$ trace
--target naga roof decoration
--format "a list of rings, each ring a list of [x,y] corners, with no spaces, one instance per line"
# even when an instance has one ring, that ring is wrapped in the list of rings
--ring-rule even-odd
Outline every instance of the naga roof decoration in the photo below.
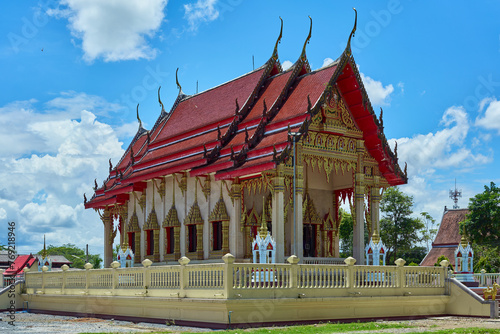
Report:
[[[189,177],[204,176],[215,172],[214,180],[232,179],[274,169],[280,163],[286,161],[292,152],[292,141],[288,132],[299,132],[306,136],[313,118],[319,113],[324,113],[333,94],[339,94],[362,136],[367,152],[376,160],[380,173],[391,186],[407,183],[407,177],[398,164],[397,156],[392,151],[383,132],[383,124],[373,110],[350,49],[350,41],[356,30],[358,12],[345,50],[334,63],[311,72],[304,49],[311,37],[312,23],[300,57],[290,69],[283,71],[279,61],[277,47],[281,40],[282,28],[270,58],[261,67],[230,81],[195,95],[185,95],[182,91],[176,71],[176,82],[180,91],[170,111],[166,113],[159,97],[161,109],[158,119],[151,130],[145,130],[139,118],[139,129],[120,161],[113,168],[103,185],[95,190],[93,197],[84,204],[86,208],[103,208],[107,205],[121,205],[127,201],[131,192],[145,190],[148,180],[176,173],[188,173]]]

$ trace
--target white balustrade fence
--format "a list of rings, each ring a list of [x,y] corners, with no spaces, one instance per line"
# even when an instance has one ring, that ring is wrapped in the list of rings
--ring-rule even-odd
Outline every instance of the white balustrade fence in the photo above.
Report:
[[[190,264],[187,258],[179,259],[180,265],[135,267],[129,268],[66,270],[59,272],[27,272],[25,276],[27,294],[43,294],[145,296],[230,299],[235,298],[284,298],[329,297],[360,295],[366,296],[415,295],[441,295],[445,293],[445,280],[447,276],[447,267],[405,267],[401,264],[394,266],[369,266],[365,265],[355,266],[352,258],[346,260],[346,264],[298,264],[297,257],[290,257],[287,264],[234,263],[234,257],[228,254],[223,257],[224,263],[198,264]]]

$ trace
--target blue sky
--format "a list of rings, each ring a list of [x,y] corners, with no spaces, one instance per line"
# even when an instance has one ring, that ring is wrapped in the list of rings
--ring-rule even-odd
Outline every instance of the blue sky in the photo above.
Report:
[[[427,211],[439,222],[445,205],[453,206],[447,192],[454,187],[454,179],[464,194],[458,205],[466,208],[468,199],[492,181],[499,183],[500,105],[500,1],[438,1],[310,1],[188,0],[44,0],[27,2],[7,2],[2,4],[0,35],[0,201],[0,244],[6,237],[8,220],[17,222],[17,244],[20,252],[35,252],[41,248],[44,232],[49,244],[73,243],[83,247],[87,242],[92,253],[102,253],[102,224],[95,212],[83,209],[83,192],[91,196],[94,177],[100,182],[107,176],[109,158],[116,163],[136,130],[135,106],[139,102],[141,118],[147,129],[153,125],[161,110],[157,101],[157,89],[160,84],[162,100],[168,110],[176,97],[175,70],[179,66],[179,79],[185,94],[195,93],[197,80],[200,92],[252,70],[252,55],[258,68],[270,57],[279,31],[279,15],[284,21],[283,38],[279,47],[279,58],[285,67],[297,60],[309,28],[308,14],[313,18],[312,38],[307,48],[307,56],[314,70],[342,54],[355,17],[352,6],[358,9],[358,30],[352,42],[353,52],[375,110],[384,109],[385,134],[393,146],[397,139],[401,165],[408,161],[409,183],[401,189],[415,198],[415,213]]]

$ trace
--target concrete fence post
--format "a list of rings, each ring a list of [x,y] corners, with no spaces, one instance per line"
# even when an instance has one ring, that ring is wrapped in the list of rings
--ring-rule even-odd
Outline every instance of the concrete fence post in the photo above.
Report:
[[[90,269],[94,268],[92,267],[94,266],[90,263],[86,263],[84,266],[85,270],[86,284],[85,290],[85,294],[88,294],[88,292],[90,284]]]
[[[42,269],[42,293],[45,294],[45,284],[46,276],[45,278],[46,274],[44,274],[48,271],[48,267],[47,266],[43,266]]]
[[[66,273],[69,268],[69,266],[65,264],[61,267],[62,271],[62,279],[61,294],[65,294],[66,283],[67,277],[67,273]]]
[[[395,261],[396,266],[397,280],[396,288],[402,289],[404,288],[406,284],[405,280],[404,265],[407,262],[403,259],[400,258]]]
[[[185,297],[186,295],[186,291],[185,291],[188,287],[188,273],[186,269],[187,264],[190,262],[190,259],[184,256],[178,260],[178,261],[181,266],[180,269],[180,276],[179,285],[180,283],[179,292],[179,297]]]
[[[149,269],[152,264],[152,261],[148,259],[146,259],[142,261],[142,263],[144,268],[143,271],[143,280],[145,292],[146,294],[148,290],[148,288],[150,288],[151,281],[150,280]]]
[[[449,264],[450,264],[448,260],[442,260],[440,263],[440,265],[443,270],[443,285],[444,287],[446,283],[446,279],[448,275],[448,270]]]
[[[346,275],[347,275],[346,280],[346,287],[347,289],[351,289],[354,288],[355,273],[354,272],[354,264],[356,263],[356,259],[352,257],[349,257],[344,260],[344,264],[345,262],[347,266],[347,270]]]
[[[113,294],[115,293],[115,289],[119,286],[118,273],[117,269],[121,267],[121,265],[118,261],[114,261],[111,263],[112,273],[112,286]]]
[[[234,294],[233,285],[233,269],[235,258],[232,254],[228,253],[221,258],[224,262],[223,271],[223,281],[224,295],[226,299],[232,299]]]
[[[289,257],[288,256],[287,261],[290,265],[290,275],[289,288],[293,291],[298,288],[299,284],[298,279],[298,262],[301,260],[295,255],[293,255]]]
[[[484,287],[485,285],[486,287],[486,281],[485,277],[486,271],[485,269],[481,269],[480,274],[481,272],[480,281],[480,286]]]

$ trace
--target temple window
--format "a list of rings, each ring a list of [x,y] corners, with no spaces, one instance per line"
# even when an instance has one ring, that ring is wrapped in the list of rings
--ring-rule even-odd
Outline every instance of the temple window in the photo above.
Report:
[[[215,221],[217,222],[212,222],[212,226],[213,236],[212,234],[213,240],[213,251],[222,250],[222,240],[223,236],[222,229],[222,221]]]
[[[165,248],[166,254],[173,254],[175,249],[175,248],[174,227],[166,227],[165,230]]]
[[[188,225],[188,252],[196,252],[197,248],[197,240],[196,229],[196,225],[192,224],[193,225]]]
[[[134,254],[136,253],[135,244],[135,232],[129,232],[128,235],[128,244],[129,244],[131,249]]]
[[[154,253],[154,230],[147,230],[146,233],[147,238],[147,242],[146,244],[147,248],[146,255],[153,255]]]

